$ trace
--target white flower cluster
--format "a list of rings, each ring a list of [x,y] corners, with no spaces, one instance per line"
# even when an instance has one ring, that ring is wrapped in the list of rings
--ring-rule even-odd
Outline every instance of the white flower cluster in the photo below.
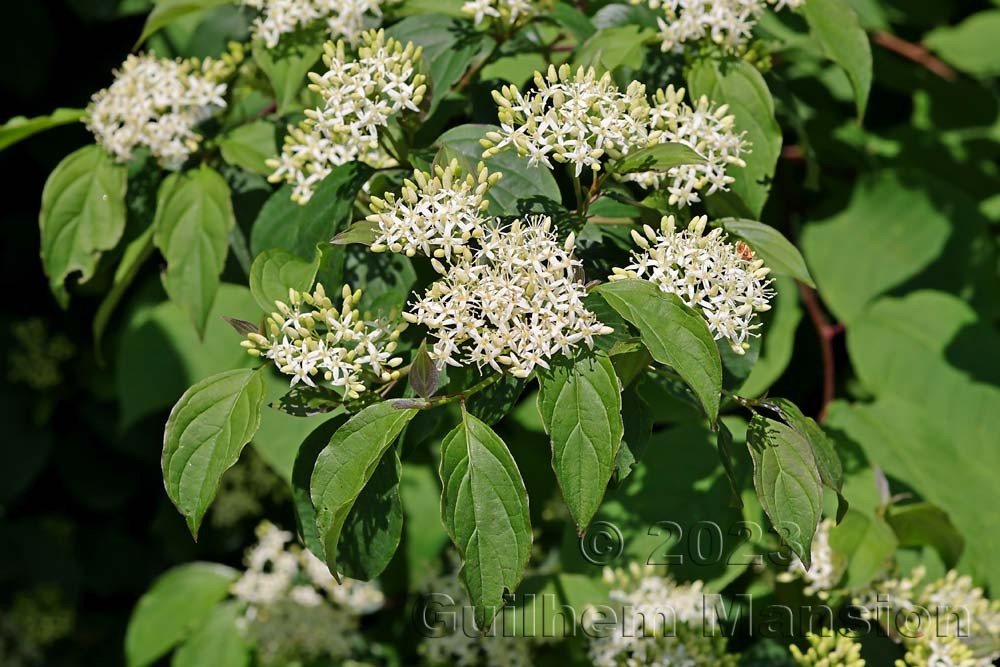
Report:
[[[244,562],[246,569],[232,587],[231,594],[250,605],[246,616],[251,620],[256,615],[258,608],[290,599],[300,606],[311,607],[331,603],[358,616],[372,613],[383,607],[384,597],[377,583],[343,578],[343,584],[338,584],[325,564],[310,552],[291,545],[294,536],[289,532],[281,530],[269,522],[264,522],[257,529],[258,542],[245,553]]]
[[[682,52],[685,44],[708,40],[723,47],[730,52],[735,52],[751,39],[752,32],[766,6],[764,0],[632,0],[633,4],[647,4],[652,10],[663,10],[657,18],[662,51]],[[794,9],[804,4],[805,0],[765,0],[777,10],[787,7]]]
[[[672,85],[664,90],[658,90],[655,94],[650,116],[651,134],[660,143],[674,142],[688,146],[705,158],[706,163],[675,166],[665,172],[660,171],[638,172],[625,175],[625,180],[634,181],[646,188],[658,189],[666,181],[671,205],[688,206],[701,200],[700,191],[708,195],[720,190],[726,191],[735,179],[726,172],[727,166],[745,167],[747,163],[739,156],[748,151],[749,145],[743,138],[745,133],[735,131],[735,116],[727,115],[728,105],[717,106],[705,96],[700,97],[693,108],[684,102],[685,89],[675,89]]]
[[[599,172],[602,157],[617,159],[648,144],[650,108],[643,84],[633,81],[623,94],[607,72],[599,78],[594,69],[580,69],[573,73],[570,67],[564,64],[558,69],[550,65],[546,76],[536,71],[535,80],[536,90],[523,94],[513,85],[505,86],[499,91],[493,91],[493,97],[497,105],[501,131],[488,133],[481,143],[486,149],[483,156],[488,157],[512,147],[532,165],[543,164],[549,168],[553,167],[551,160],[572,165],[577,177],[586,168]]]
[[[243,4],[261,11],[252,26],[253,38],[262,40],[268,48],[275,48],[283,35],[291,33],[324,20],[332,38],[344,38],[354,45],[365,29],[381,22],[383,0],[244,0]]]
[[[423,591],[433,594],[438,601],[449,600],[454,603],[453,614],[441,613],[436,616],[444,622],[440,635],[429,636],[422,641],[418,649],[424,660],[420,664],[432,667],[530,667],[535,664],[532,652],[532,644],[537,638],[533,636],[510,636],[503,624],[502,614],[496,618],[492,627],[485,633],[466,627],[458,627],[472,604],[467,593],[456,575],[462,564],[456,553],[449,552],[453,572],[449,574],[434,573],[421,587]]]
[[[609,633],[605,627],[601,632],[590,633],[589,655],[595,667],[631,667],[640,665],[652,667],[674,667],[681,664],[687,667],[734,667],[739,656],[726,653],[725,633],[714,631],[708,614],[715,613],[711,608],[706,609],[706,596],[701,580],[682,585],[668,576],[658,576],[650,565],[642,569],[634,562],[629,571],[605,569],[604,579],[614,587],[610,594],[610,606],[616,612],[617,622]]]
[[[462,170],[455,159],[446,167],[434,166],[434,175],[416,170],[412,181],[406,179],[398,199],[393,193],[387,193],[384,199],[372,196],[370,206],[373,213],[367,219],[377,225],[377,236],[370,249],[374,252],[390,251],[412,256],[419,252],[428,257],[444,258],[450,261],[455,255],[471,256],[468,246],[471,240],[481,237],[486,220],[484,212],[490,203],[484,198],[489,188],[500,180],[501,173],[490,174],[481,162],[475,174],[469,174],[462,178]]]
[[[805,581],[804,592],[808,595],[816,595],[824,600],[838,584],[846,571],[847,563],[844,557],[834,551],[830,544],[830,531],[835,526],[833,519],[824,519],[818,526],[812,542],[811,551],[812,567],[807,570],[799,558],[794,555],[787,572],[779,576],[780,580],[786,581],[799,578]]]
[[[197,126],[226,106],[227,85],[219,82],[230,72],[229,66],[219,60],[177,60],[161,59],[152,54],[129,55],[116,74],[111,86],[95,94],[88,108],[87,128],[94,134],[96,142],[123,164],[131,159],[136,148],[146,148],[165,169],[178,170],[197,148],[202,138],[196,131]]]
[[[908,651],[905,662],[897,662],[898,667],[991,667],[1000,656],[1000,601],[991,601],[986,597],[982,588],[976,587],[970,577],[958,575],[953,569],[940,579],[925,583],[926,571],[922,566],[916,568],[906,577],[882,580],[863,596],[855,600],[855,604],[865,609],[876,622],[889,626],[893,636],[901,639]]]
[[[623,269],[615,268],[610,280],[641,278],[657,284],[663,292],[675,294],[687,305],[701,311],[716,340],[726,339],[736,354],[743,354],[749,346],[748,340],[760,326],[755,314],[770,309],[769,300],[773,295],[767,275],[770,271],[743,241],[731,245],[721,227],[704,234],[708,217],[696,216],[685,230],[677,231],[673,216],[663,217],[660,233],[644,225],[645,236],[633,230],[632,235],[635,242],[643,251],[632,254],[633,263]]]
[[[359,159],[375,167],[393,166],[395,162],[380,145],[380,134],[394,115],[403,112],[417,112],[427,89],[424,75],[416,72],[422,50],[410,43],[405,46],[380,31],[362,33],[356,59],[350,56],[344,41],[326,43],[324,59],[327,71],[323,74],[310,73],[310,89],[321,95],[323,106],[305,111],[307,117],[298,127],[290,129],[281,155],[267,162],[274,171],[269,180],[276,182],[285,181],[294,185],[292,200],[304,205],[312,196],[315,188],[336,166]]]
[[[429,287],[423,298],[413,303],[403,316],[410,322],[425,325],[437,339],[430,353],[432,358],[454,366],[473,363],[480,367],[488,365],[499,372],[505,370],[515,377],[527,377],[537,365],[548,369],[548,359],[559,353],[567,355],[580,344],[593,345],[593,336],[611,333],[584,305],[585,289],[573,276],[580,262],[572,257],[573,234],[562,245],[557,241],[549,217],[533,216],[506,226],[496,224],[485,229],[478,248],[470,255],[462,255],[449,267],[432,258],[432,265],[443,277]]]
[[[514,26],[520,21],[535,15],[538,11],[531,0],[467,0],[462,7],[462,12],[473,18],[475,24],[478,25],[488,19],[492,19],[508,26]]]
[[[266,324],[269,336],[251,332],[241,344],[252,355],[271,359],[282,373],[292,376],[290,384],[294,387],[299,381],[314,388],[318,379],[335,388],[342,388],[349,398],[357,398],[373,382],[388,382],[398,377],[398,371],[393,370],[402,363],[402,358],[393,356],[402,327],[392,329],[383,323],[366,321],[354,306],[361,297],[361,289],[354,292],[346,284],[342,291],[342,306],[337,310],[320,283],[311,294],[290,290],[289,303],[276,302],[277,311],[270,315]]]

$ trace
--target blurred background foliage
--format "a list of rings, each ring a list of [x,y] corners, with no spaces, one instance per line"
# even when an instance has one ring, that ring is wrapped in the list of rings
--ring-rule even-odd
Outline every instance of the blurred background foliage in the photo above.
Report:
[[[874,83],[863,125],[853,121],[853,93],[845,74],[822,57],[793,14],[769,14],[760,26],[772,49],[775,76],[768,75],[785,137],[774,185],[761,219],[783,231],[802,249],[823,299],[779,282],[779,303],[770,317],[760,363],[743,390],[791,397],[810,415],[825,414],[847,468],[846,493],[857,511],[872,517],[881,503],[879,477],[884,471],[890,494],[911,493],[944,509],[967,540],[960,566],[1000,596],[1000,510],[995,477],[1000,469],[1000,298],[997,245],[1000,222],[1000,49],[1000,3],[852,0],[873,43]],[[163,491],[158,463],[164,414],[187,386],[210,374],[249,362],[219,315],[255,309],[247,289],[224,285],[201,342],[178,309],[164,300],[156,267],[147,267],[122,304],[96,354],[90,329],[95,309],[111,281],[117,258],[110,256],[65,312],[52,300],[38,260],[38,207],[44,179],[63,156],[91,139],[81,124],[55,129],[0,153],[4,186],[2,269],[9,296],[0,319],[6,337],[0,410],[5,431],[0,457],[0,662],[22,657],[29,664],[120,665],[126,621],[136,601],[159,572],[194,559],[237,565],[260,516],[294,526],[288,487],[296,446],[318,423],[270,411],[251,452],[228,476],[199,543],[194,544]],[[60,106],[83,107],[134,45],[150,0],[47,0],[6,3],[0,29],[0,79],[7,115],[41,116]],[[646,529],[659,520],[729,522],[750,518],[729,506],[730,493],[707,433],[666,387],[649,380],[640,387],[657,431],[637,472],[608,497],[598,517],[636,531],[625,556],[643,559],[664,542]],[[404,545],[382,582],[398,613],[378,617],[368,635],[398,645],[403,663],[413,658],[404,600],[440,556],[446,538],[437,519],[437,483],[431,451],[417,444],[434,428],[420,417],[407,434],[403,489],[407,520]],[[578,545],[551,483],[545,437],[530,399],[499,425],[535,498],[533,523],[540,528],[535,560],[561,555],[559,575],[539,574],[524,583],[525,592],[561,588],[569,597],[586,595],[595,568],[580,559]],[[245,36],[249,18],[238,6],[190,15],[153,37],[149,45],[163,55],[201,56],[220,53],[228,40]],[[690,573],[720,591],[746,587],[748,574],[738,569],[695,567]],[[236,203],[250,221],[269,191],[264,182],[248,177]],[[944,570],[942,559],[921,545],[903,557]],[[776,600],[789,593],[780,587],[759,589]],[[729,420],[738,441],[746,424]],[[524,68],[508,62],[494,76]]]

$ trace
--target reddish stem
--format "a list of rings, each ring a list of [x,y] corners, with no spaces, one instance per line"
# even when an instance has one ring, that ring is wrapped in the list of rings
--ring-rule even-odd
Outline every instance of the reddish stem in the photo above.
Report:
[[[926,69],[946,80],[953,81],[958,79],[958,74],[955,70],[933,55],[922,45],[909,42],[893,34],[883,31],[876,31],[871,34],[871,38],[874,43],[922,66]]]
[[[833,340],[836,336],[844,331],[844,326],[840,323],[830,323],[826,316],[815,292],[803,283],[797,283],[807,311],[817,332],[820,341],[823,369],[823,377],[822,400],[817,420],[822,423],[826,417],[829,404],[833,401],[835,393],[836,367]]]

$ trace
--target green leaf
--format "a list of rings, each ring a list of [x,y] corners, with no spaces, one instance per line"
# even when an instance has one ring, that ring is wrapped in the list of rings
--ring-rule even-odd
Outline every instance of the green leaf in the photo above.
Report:
[[[127,188],[127,168],[114,163],[111,157],[94,144],[76,151],[65,158],[47,179],[43,192],[39,221],[41,232],[41,257],[53,294],[64,309],[69,303],[69,294],[65,287],[66,277],[79,272],[79,282],[84,283],[92,277],[102,253],[115,247],[123,234],[126,221],[125,195]]]
[[[380,462],[395,439],[418,411],[413,409],[397,409],[391,401],[371,405],[355,415],[334,434],[326,448],[319,454],[312,474],[310,486],[313,504],[316,509],[319,538],[323,545],[326,562],[332,572],[338,572],[342,566],[339,561],[338,546],[350,513],[379,467]],[[396,532],[396,544],[399,538]]]
[[[281,40],[275,49],[270,49],[262,42],[256,40],[252,46],[253,58],[268,79],[275,94],[278,114],[284,115],[294,108],[299,94],[306,82],[306,76],[323,54],[322,39],[308,39],[303,33]]]
[[[168,496],[186,520],[189,528],[196,539],[201,521],[217,492],[222,475],[237,462],[244,446],[250,441],[260,424],[264,393],[264,382],[260,371],[232,370],[205,379],[191,387],[180,399],[172,409],[165,428],[162,462],[162,472]]]
[[[645,27],[634,25],[621,25],[598,30],[577,49],[573,61],[573,67],[594,67],[600,71],[613,71],[620,66],[635,70],[641,69],[644,59],[644,42],[655,35],[654,31]]]
[[[337,548],[337,563],[344,575],[356,579],[370,581],[381,575],[393,558],[400,544],[404,520],[400,495],[400,483],[402,468],[398,446],[392,446],[382,457],[364,488],[351,509],[344,524]]]
[[[124,431],[144,418],[168,411],[182,393],[193,384],[216,373],[241,367],[248,368],[260,363],[258,359],[252,357],[238,344],[239,338],[222,318],[225,314],[240,315],[248,319],[260,320],[258,308],[247,287],[222,283],[204,335],[199,337],[189,322],[185,313],[174,303],[163,299],[161,290],[154,280],[148,285],[156,288],[151,298],[142,298],[149,290],[137,289],[133,307],[125,311],[115,359],[115,387],[118,397],[120,420],[119,428]]]
[[[356,196],[372,173],[372,168],[362,163],[352,162],[335,168],[317,187],[313,196],[306,205],[299,205],[290,199],[291,185],[285,185],[273,194],[264,205],[255,221],[251,235],[251,247],[254,255],[273,248],[283,249],[309,262],[314,258],[317,243],[327,242],[350,221]]]
[[[431,87],[431,102],[428,114],[433,113],[439,103],[459,80],[479,54],[492,42],[485,34],[473,30],[468,22],[438,13],[428,13],[408,17],[388,28],[386,34],[405,44],[410,42],[423,48],[423,57],[427,65]]]
[[[796,405],[787,399],[775,397],[767,399],[765,404],[775,410],[788,426],[792,428],[802,436],[807,439],[813,450],[818,470],[823,483],[839,494],[843,487],[843,469],[842,464],[835,450],[833,441],[825,434],[820,426],[812,418],[806,417]]]
[[[781,538],[803,562],[808,569],[811,565],[811,543],[821,517],[823,494],[820,476],[812,449],[807,439],[796,431],[779,422],[755,416],[750,425],[747,442],[754,465],[754,486],[762,507]]]
[[[30,118],[19,116],[13,117],[0,127],[0,151],[40,132],[60,126],[81,121],[87,112],[83,109],[59,108],[49,115]]]
[[[152,255],[154,247],[153,240],[154,228],[151,224],[145,231],[127,245],[114,275],[112,286],[105,295],[94,316],[93,327],[94,345],[98,358],[101,358],[100,349],[100,343],[109,320],[115,308],[147,259]]]
[[[228,235],[236,223],[228,186],[224,178],[208,166],[203,165],[198,169],[169,176],[161,185],[154,224],[154,242],[168,262],[163,277],[164,286],[171,299],[185,310],[200,335],[204,333],[209,312],[215,299],[228,250]]]
[[[676,166],[688,164],[701,164],[705,162],[705,158],[686,145],[678,143],[663,143],[641,149],[625,156],[608,167],[610,171],[617,174],[625,174],[634,172],[657,171],[664,171]]]
[[[576,40],[581,43],[584,42],[594,34],[596,30],[589,17],[577,8],[567,2],[559,0],[552,9],[552,18],[556,23],[569,30]]]
[[[316,521],[316,513],[311,496],[311,478],[318,456],[326,447],[337,430],[342,427],[347,420],[346,416],[341,415],[321,424],[312,431],[300,445],[295,459],[291,477],[292,497],[298,531],[305,546],[318,558],[325,559],[325,552]]]
[[[504,591],[513,592],[522,578],[530,556],[532,539],[527,493],[520,473],[504,442],[483,422],[463,410],[462,421],[442,442],[440,475],[442,482],[441,514],[443,522],[462,559],[461,575],[474,606],[476,626],[485,631],[504,603]]]
[[[616,456],[624,433],[621,390],[615,370],[608,356],[602,353],[595,353],[577,359],[554,362],[550,370],[539,373],[538,408],[546,431],[550,436],[552,447],[552,463],[562,494],[579,531],[584,530],[599,507],[615,467]]]
[[[503,178],[488,191],[487,198],[491,203],[489,211],[491,215],[519,215],[529,211],[533,200],[541,199],[556,202],[561,201],[561,194],[557,183],[549,170],[541,166],[529,167],[527,161],[517,156],[516,152],[506,151],[484,160],[482,156],[483,149],[479,142],[487,132],[499,131],[499,127],[491,125],[465,124],[451,129],[440,136],[436,143],[443,149],[447,149],[447,157],[457,159],[466,173],[474,173],[477,165],[482,161],[492,173],[503,172]]]
[[[742,507],[741,486],[740,479],[735,468],[733,450],[734,440],[732,432],[725,424],[720,422],[718,426],[716,442],[719,458],[729,482],[734,504],[738,507]]]
[[[891,507],[886,518],[901,547],[918,547],[926,545],[933,547],[941,557],[946,567],[950,569],[956,567],[965,547],[965,540],[945,511],[930,503],[921,502],[900,506]]]
[[[249,281],[251,292],[265,314],[274,310],[276,301],[288,302],[289,290],[293,289],[299,292],[306,292],[313,286],[322,258],[322,251],[316,247],[314,259],[310,262],[304,261],[287,251],[276,247],[258,254],[251,267]]]
[[[860,445],[869,460],[879,465],[891,479],[900,480],[923,498],[946,511],[967,541],[959,566],[994,587],[1000,586],[1000,513],[995,502],[996,490],[995,470],[1000,469],[1000,458],[996,446],[996,433],[1000,431],[1000,392],[994,386],[951,384],[955,407],[920,405],[889,394],[871,404],[849,406],[841,402],[832,403],[825,423]],[[933,415],[947,415],[946,423]]]
[[[220,137],[217,142],[223,159],[230,164],[241,168],[252,173],[264,175],[270,175],[274,170],[266,164],[267,159],[277,156],[277,149],[275,137],[275,127],[262,119],[248,124],[239,126]]]
[[[427,351],[426,340],[423,340],[414,354],[409,375],[409,382],[417,396],[424,398],[428,398],[436,392],[439,383],[440,373],[436,364],[430,357]]]
[[[467,16],[463,10],[463,6],[466,0],[404,0],[399,6],[393,9],[394,16],[407,16],[427,14],[435,12],[458,18],[466,18]]]
[[[239,576],[238,571],[225,566],[211,563],[195,562],[176,567],[161,575],[139,600],[129,620],[125,638],[125,651],[128,667],[144,667],[153,663],[186,638],[208,618],[217,604],[227,596],[230,586]]]
[[[782,142],[782,133],[774,115],[774,103],[770,92],[762,76],[754,66],[741,60],[720,62],[704,60],[694,64],[688,76],[688,81],[692,99],[704,95],[718,104],[728,104],[735,119],[736,131],[746,132],[746,139],[751,145],[751,152],[745,156],[746,168],[729,170],[729,174],[735,178],[730,189],[740,198],[752,217],[759,217],[768,196]]]
[[[215,667],[245,667],[250,664],[251,648],[240,629],[239,624],[244,615],[243,605],[236,601],[229,601],[216,606],[205,620],[176,652],[171,663],[171,667],[204,667],[208,665]]]
[[[800,252],[781,232],[763,223],[751,220],[732,218],[724,218],[713,223],[713,225],[722,227],[727,233],[744,241],[775,275],[789,276],[811,287],[816,287]]]
[[[924,38],[923,43],[944,60],[958,69],[975,76],[988,77],[1000,74],[1000,56],[996,48],[996,39],[1000,31],[1000,10],[988,10],[973,14],[955,26],[941,26],[929,32]]]
[[[637,328],[652,357],[658,362],[672,367],[693,390],[709,419],[714,422],[718,416],[722,383],[722,366],[717,346],[703,318],[696,312],[684,304],[676,295],[663,293],[653,284],[643,280],[628,279],[603,284],[594,289],[622,316]]]
[[[885,573],[890,567],[897,545],[897,539],[889,525],[880,517],[870,517],[860,512],[851,510],[845,516],[841,523],[830,531],[829,542],[832,550],[846,561],[847,567],[841,586],[851,591],[866,589],[875,578]]]
[[[621,484],[632,472],[642,458],[652,434],[652,416],[649,404],[642,396],[637,387],[638,383],[632,383],[622,391],[622,416],[624,431],[622,442],[615,459],[615,470],[613,474],[613,479],[616,484]]]
[[[354,222],[346,229],[335,236],[329,241],[333,245],[342,245],[359,244],[369,246],[373,244],[378,237],[379,233],[378,223],[365,219]]]
[[[810,35],[825,55],[845,71],[852,85],[859,121],[864,116],[872,80],[872,54],[867,35],[861,26],[857,15],[848,0],[809,0],[803,4],[802,10],[810,29]]]
[[[799,293],[796,283],[789,277],[778,277],[773,285],[777,295],[771,301],[772,309],[761,316],[764,322],[760,355],[749,376],[736,393],[743,396],[754,397],[762,395],[779,379],[787,368],[792,358],[796,333],[803,314],[799,301]]]
[[[969,258],[975,246],[971,241],[962,242],[961,236],[977,234],[982,224],[973,208],[966,206],[965,198],[947,185],[913,170],[885,170],[863,177],[854,188],[850,202],[844,210],[830,218],[805,225],[800,244],[825,302],[837,318],[848,324],[877,296],[905,283],[934,266],[934,283],[939,286],[949,280],[948,270],[967,272],[981,267]],[[962,251],[954,255],[944,265],[939,261],[949,244],[957,244]],[[963,289],[965,285],[955,284],[956,291]]]
[[[142,32],[134,47],[135,50],[151,36],[166,26],[189,14],[209,8],[232,4],[234,0],[157,0],[155,7],[147,18]]]

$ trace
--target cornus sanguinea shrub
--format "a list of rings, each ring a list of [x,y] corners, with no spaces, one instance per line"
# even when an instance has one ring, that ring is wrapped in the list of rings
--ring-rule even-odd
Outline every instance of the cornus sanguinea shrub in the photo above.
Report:
[[[166,572],[137,604],[124,641],[129,667],[147,667],[170,654],[175,665],[517,665],[566,663],[597,666],[876,665],[987,667],[1000,656],[1000,607],[989,599],[1000,584],[1000,519],[991,477],[997,465],[996,275],[997,95],[998,59],[980,35],[1000,29],[996,8],[930,33],[922,46],[902,40],[949,14],[937,8],[914,20],[894,2],[834,0],[637,0],[621,2],[534,0],[158,0],[137,44],[85,106],[0,127],[2,146],[49,127],[80,120],[94,141],[63,158],[44,186],[40,217],[42,266],[58,305],[77,312],[98,295],[92,342],[97,358],[113,349],[124,426],[164,414],[160,459],[164,491],[196,540],[243,520],[225,565],[191,561]],[[29,325],[18,329],[16,380],[49,389],[76,348]],[[920,610],[966,616],[967,623],[930,632]],[[771,606],[791,610],[784,620],[739,617]],[[818,626],[798,613],[803,604],[831,610]],[[946,86],[962,86],[964,116],[951,120],[957,94]],[[881,650],[842,631],[861,627]],[[544,614],[555,607],[565,617],[556,631]],[[0,656],[11,632],[0,616]]]

